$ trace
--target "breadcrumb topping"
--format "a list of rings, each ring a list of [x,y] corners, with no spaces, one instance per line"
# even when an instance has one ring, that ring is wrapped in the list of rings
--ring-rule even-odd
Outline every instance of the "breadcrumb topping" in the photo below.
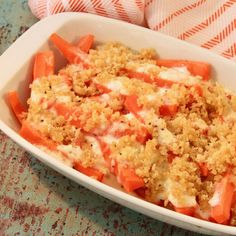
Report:
[[[89,52],[89,59],[90,67],[85,69],[81,65],[71,64],[60,70],[58,75],[39,78],[31,84],[31,97],[28,101],[29,109],[26,119],[46,136],[60,145],[69,145],[73,147],[80,145],[81,153],[77,157],[85,167],[101,166],[102,173],[109,173],[103,155],[93,148],[94,143],[87,136],[100,137],[112,137],[109,144],[111,152],[110,158],[123,165],[127,165],[135,170],[136,175],[144,179],[146,199],[155,203],[161,201],[170,202],[176,207],[189,207],[198,205],[201,211],[210,211],[209,200],[213,195],[216,184],[221,180],[230,167],[235,177],[236,155],[235,151],[236,135],[236,96],[214,81],[204,81],[198,76],[194,76],[187,72],[177,72],[183,73],[181,82],[175,83],[170,87],[159,87],[154,83],[150,83],[138,78],[130,78],[127,73],[119,73],[125,69],[147,74],[152,81],[161,76],[168,76],[168,68],[156,66],[156,52],[151,49],[144,49],[138,52],[116,42],[110,42],[96,47]],[[125,104],[125,98],[130,95],[137,95],[137,104],[141,110],[138,114],[134,114],[128,110]],[[161,108],[170,105],[176,105],[177,112],[172,115],[163,115]],[[139,142],[138,135],[144,126],[150,136],[145,142]],[[69,109],[65,112],[57,112],[55,104],[63,104]],[[205,164],[209,172],[207,176],[202,175],[200,166],[201,162]],[[236,226],[236,209],[234,206],[232,213],[231,224]],[[236,178],[232,176],[232,181],[236,186]],[[113,126],[118,127],[118,132]],[[106,92],[100,91],[106,88]],[[68,111],[73,110],[73,114]],[[66,148],[62,149],[66,152]]]

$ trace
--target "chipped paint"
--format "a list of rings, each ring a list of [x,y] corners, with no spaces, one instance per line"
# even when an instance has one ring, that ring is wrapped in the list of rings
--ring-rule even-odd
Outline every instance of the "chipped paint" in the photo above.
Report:
[[[168,235],[179,236],[185,235],[200,236],[197,234],[191,233],[144,216],[112,202],[86,189],[71,181],[44,165],[28,154],[0,132],[0,235],[78,235],[85,236],[90,235],[121,236],[126,235],[130,236],[159,235],[163,236]],[[12,42],[37,21],[30,13],[27,4],[27,0],[20,0],[16,1],[12,0],[4,1],[0,0],[1,5],[0,10],[0,55],[8,48]]]

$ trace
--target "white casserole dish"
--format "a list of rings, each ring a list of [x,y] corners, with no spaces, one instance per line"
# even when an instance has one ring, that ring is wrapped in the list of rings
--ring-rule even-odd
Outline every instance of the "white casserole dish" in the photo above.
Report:
[[[63,164],[37,148],[19,136],[17,132],[18,128],[18,124],[5,100],[5,94],[11,90],[17,90],[24,102],[29,96],[29,85],[32,75],[32,60],[34,55],[37,51],[52,48],[48,38],[54,32],[56,32],[68,41],[74,41],[81,35],[91,33],[95,35],[97,42],[115,41],[119,41],[135,49],[151,47],[156,49],[160,57],[164,58],[189,59],[209,62],[214,66],[213,77],[229,88],[236,90],[236,64],[212,53],[206,50],[148,29],[119,21],[88,14],[78,13],[64,13],[51,16],[35,24],[14,43],[5,52],[0,58],[0,64],[1,68],[0,73],[1,82],[0,87],[0,105],[1,109],[0,118],[0,129],[17,143],[44,163],[69,178],[91,190],[109,199],[127,207],[151,217],[182,228],[200,233],[216,235],[236,235],[236,227],[226,226],[208,222],[184,215],[155,205],[123,192],[121,188],[112,180],[108,181],[108,185],[96,181]],[[56,50],[56,63],[60,67],[66,62]]]

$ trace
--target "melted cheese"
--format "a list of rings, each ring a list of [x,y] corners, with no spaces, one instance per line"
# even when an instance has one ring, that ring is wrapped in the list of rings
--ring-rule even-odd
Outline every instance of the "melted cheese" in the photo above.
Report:
[[[74,161],[82,159],[81,158],[82,151],[81,148],[79,146],[65,145],[58,145],[57,149],[62,152],[67,154],[68,158]]]
[[[181,80],[186,79],[190,76],[190,74],[186,67],[172,67],[174,68],[169,68],[166,70],[160,72],[158,76],[162,78],[163,79],[171,80],[173,81],[177,81]]]
[[[35,103],[40,103],[41,99],[44,97],[43,94],[39,93],[34,90],[33,91],[32,89],[31,94],[30,100]]]
[[[158,136],[158,142],[162,145],[168,145],[172,144],[177,141],[176,140],[175,136],[166,128],[166,125],[164,120],[160,118],[157,118],[153,120],[153,124],[157,126],[158,128],[159,135]]]
[[[117,142],[120,140],[112,135],[104,135],[106,136],[102,136],[101,139],[103,141],[108,144],[112,144],[113,142]]]
[[[85,138],[88,142],[92,144],[92,149],[95,154],[100,157],[103,156],[100,145],[98,141],[95,137],[91,136],[85,136]]]
[[[102,102],[106,102],[105,103],[109,102],[110,98],[111,99],[109,95],[107,94],[101,94],[103,95],[99,96],[99,100]]]
[[[74,160],[69,158],[68,158],[61,153],[60,152],[56,152],[52,151],[45,147],[44,146],[36,145],[38,147],[42,150],[44,151],[52,157],[66,165],[66,166],[73,167]]]
[[[168,178],[165,182],[164,187],[167,193],[168,199],[175,207],[195,207],[197,204],[195,196],[190,196],[186,194],[183,193],[181,197],[181,202],[178,198],[174,197],[173,193],[174,189],[179,188],[181,188],[181,185],[178,183],[174,182],[169,179]]]
[[[111,90],[117,92],[121,93],[122,94],[127,95],[128,93],[124,86],[123,85],[121,81],[117,80],[115,81],[111,81],[106,84],[106,87]]]
[[[209,204],[213,207],[219,204],[220,200],[220,193],[217,191],[216,191],[211,199],[209,200]]]
[[[127,120],[131,121],[129,120],[135,119],[135,116],[131,113],[127,113],[129,114],[125,114],[124,116]]]
[[[57,97],[57,101],[64,103],[68,103],[72,101],[72,98],[69,96],[64,95],[60,95],[58,96]]]
[[[176,139],[174,135],[166,128],[167,129],[162,130],[164,129],[159,129],[159,133],[158,140],[161,145],[169,145],[174,143],[175,141],[176,143]]]
[[[157,67],[157,66],[153,64],[146,63],[141,66],[137,68],[137,72],[146,73],[150,72],[149,71],[149,69]]]
[[[55,84],[52,86],[52,90],[56,93],[60,92],[61,91],[69,91],[69,86],[65,83],[58,83],[60,84]]]
[[[109,131],[111,133],[113,133],[118,130],[121,131],[123,131],[128,128],[128,125],[125,123],[117,122],[113,122],[112,126]]]

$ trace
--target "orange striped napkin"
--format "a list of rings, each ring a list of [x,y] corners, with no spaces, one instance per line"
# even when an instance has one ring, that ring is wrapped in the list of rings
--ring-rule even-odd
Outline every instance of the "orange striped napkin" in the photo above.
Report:
[[[236,61],[236,0],[190,0],[186,1],[180,0],[29,0],[29,5],[34,15],[40,19],[52,14],[68,11],[86,12],[122,20],[135,24],[148,26],[149,28],[195,44],[211,50],[229,59]]]

